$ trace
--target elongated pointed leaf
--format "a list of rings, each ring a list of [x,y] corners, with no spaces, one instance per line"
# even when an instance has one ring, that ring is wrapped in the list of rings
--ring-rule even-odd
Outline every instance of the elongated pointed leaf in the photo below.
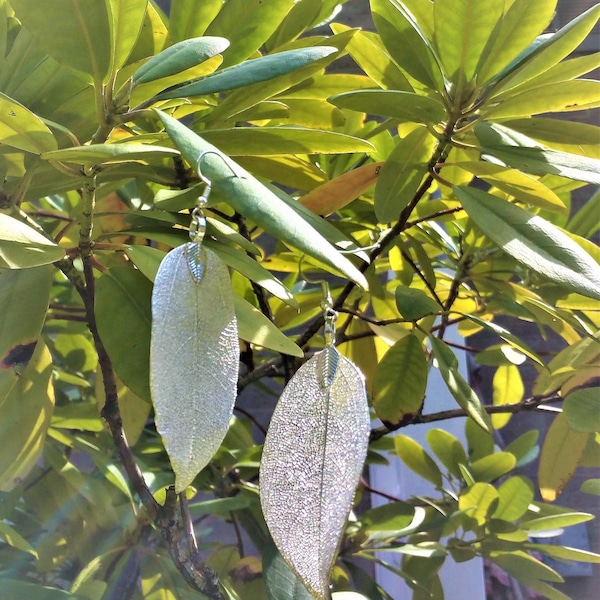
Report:
[[[202,272],[198,282],[196,272],[193,276],[188,263],[195,258],[187,255],[193,244],[186,244],[171,251],[161,263],[154,285],[152,304],[152,331],[150,361],[150,381],[158,431],[162,437],[176,476],[175,487],[178,492],[185,490],[218,449],[227,431],[235,402],[239,364],[239,346],[230,279],[226,267],[210,249],[202,248],[198,263]]]
[[[147,4],[147,0],[108,0],[106,4],[109,19],[111,42],[111,70],[114,74],[125,64],[134,47],[140,33],[146,13]]]
[[[281,240],[305,252],[344,274],[364,288],[368,286],[363,275],[346,257],[340,254],[312,227],[298,216],[297,212],[287,205],[246,171],[229,159],[224,158],[217,148],[205,141],[175,119],[159,112],[160,117],[166,127],[167,132],[190,165],[196,166],[199,156],[209,151],[204,157],[202,163],[202,172],[213,182],[213,187],[234,209],[247,217]]]
[[[564,414],[560,413],[555,418],[547,434],[542,447],[538,472],[538,478],[541,495],[546,502],[553,502],[564,489],[573,476],[584,453],[590,434],[573,431],[569,426]]]
[[[64,250],[45,237],[36,230],[22,222],[0,212],[0,268],[16,269],[32,267],[51,263],[60,260],[64,255]]]
[[[421,343],[417,337],[411,334],[402,338],[391,347],[378,365],[373,384],[373,394],[372,401],[377,415],[382,421],[397,424],[416,416],[422,408],[427,381],[427,361]]]
[[[509,478],[500,485],[498,489],[499,495],[499,502],[492,516],[498,519],[503,519],[507,521],[514,521],[521,518],[526,512],[534,497],[533,485],[529,479],[523,476],[515,476]]]
[[[169,15],[169,36],[175,42],[177,42],[191,38],[204,35],[207,28],[222,7],[222,0],[203,0],[202,4],[194,0],[171,0]]]
[[[375,213],[380,223],[386,223],[397,220],[402,210],[406,207],[413,197],[427,173],[429,161],[431,160],[436,143],[436,139],[430,134],[426,127],[418,127],[398,142],[385,164],[377,181],[375,192]]]
[[[442,487],[442,474],[436,463],[420,444],[408,436],[399,434],[393,437],[396,451],[401,460],[412,470],[421,477],[432,483],[437,487]]]
[[[9,146],[32,153],[39,153],[57,149],[57,143],[52,133],[39,117],[17,102],[4,94],[0,94],[0,143]]]
[[[569,394],[564,401],[563,409],[567,422],[572,429],[579,432],[600,432],[600,388],[596,387],[589,387],[591,388],[577,390]]]
[[[363,90],[342,93],[332,96],[327,100],[341,108],[351,109],[373,115],[396,118],[403,121],[421,123],[434,125],[442,121],[446,116],[446,112],[441,102],[433,98],[406,91],[386,90]]]
[[[435,337],[430,337],[433,352],[437,361],[440,372],[450,392],[457,402],[476,423],[484,430],[490,432],[492,428],[490,418],[477,395],[468,383],[458,371],[458,362],[451,349],[441,340]]]
[[[52,359],[48,350],[42,341],[38,342],[32,357],[16,383],[1,404],[0,432],[3,442],[0,458],[0,491],[9,491],[19,484],[36,464],[41,454],[54,406],[54,399],[52,383]]]
[[[145,160],[171,158],[180,154],[171,148],[130,142],[115,144],[97,144],[60,149],[44,153],[41,157],[46,160],[82,164],[100,164],[106,162],[129,160]]]
[[[307,48],[297,49],[282,52],[247,61],[238,65],[232,66],[205,77],[198,81],[175,86],[162,92],[155,97],[159,100],[203,95],[227,90],[231,90],[260,82],[266,81],[295,70],[334,53],[336,48],[316,46]]]
[[[434,4],[434,31],[437,51],[444,68],[447,77],[456,84],[464,85],[472,80],[475,74],[489,40],[503,13],[503,3],[495,0],[437,0]]]
[[[273,415],[265,442],[260,470],[260,490],[263,513],[272,536],[282,556],[317,599],[324,600],[329,597],[329,577],[366,455],[370,422],[363,377],[354,365],[330,346],[314,356],[300,368],[285,388]]]
[[[524,393],[524,388],[519,369],[516,365],[500,365],[494,374],[493,383],[493,405],[516,404],[522,400]],[[499,429],[505,426],[511,418],[511,413],[500,414],[492,415],[492,424],[495,429]]]
[[[14,0],[10,3],[18,18],[35,37],[42,49],[58,62],[88,74],[96,82],[101,82],[110,71],[111,57],[111,38],[108,11],[104,1],[90,0],[55,0],[51,3],[40,4],[37,0]]]
[[[272,543],[263,553],[263,574],[266,588],[269,600],[312,600],[313,596],[310,593],[283,559],[275,546]]]
[[[415,321],[425,316],[442,310],[441,306],[427,294],[424,291],[406,286],[400,285],[395,290],[395,298],[396,304],[401,315],[406,319]]]
[[[587,253],[568,236],[547,221],[516,206],[480,190],[460,186],[455,189],[455,193],[476,225],[491,239],[509,255],[541,275],[566,288],[596,299],[600,299],[600,267]]]
[[[154,56],[138,69],[133,76],[132,80],[135,85],[152,81],[178,73],[197,65],[222,52],[229,46],[229,41],[224,38],[207,36],[197,38],[187,39],[171,46]]]

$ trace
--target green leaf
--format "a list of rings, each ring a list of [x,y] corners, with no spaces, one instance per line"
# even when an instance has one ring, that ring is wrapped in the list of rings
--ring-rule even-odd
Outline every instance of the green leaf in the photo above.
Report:
[[[290,356],[303,357],[304,354],[302,350],[286,336],[259,310],[242,298],[236,295],[234,298],[234,304],[236,316],[238,320],[238,333],[241,338],[260,347],[265,347]]]
[[[471,488],[461,494],[459,498],[458,505],[459,509],[464,512],[470,517],[476,520],[479,525],[483,525],[489,518],[489,515],[493,512],[499,501],[499,493],[493,486],[487,483],[477,482]]]
[[[557,0],[530,0],[525,2],[521,1],[512,2],[502,19],[497,22],[493,33],[490,37],[485,50],[482,54],[482,63],[478,70],[478,83],[481,85],[494,77],[531,44],[540,33],[546,28],[553,18]]]
[[[99,333],[119,377],[137,396],[149,402],[150,395],[148,363],[150,352],[151,302],[152,286],[140,271],[124,267],[113,267],[96,282],[96,317]]]
[[[378,416],[383,422],[397,424],[416,416],[420,411],[423,404],[427,382],[427,360],[421,343],[417,335],[409,334],[396,342],[386,353],[377,368],[373,382],[372,399],[373,406]]]
[[[237,127],[229,129],[211,129],[203,132],[203,136],[206,141],[215,145],[224,152],[232,156],[264,156],[286,154],[323,154],[346,153],[369,153],[375,150],[374,146],[368,142],[352,136],[341,133],[304,128],[279,126],[280,127]]]
[[[404,537],[412,530],[420,525],[423,521],[425,517],[425,510],[421,507],[415,507],[409,504],[402,502],[392,502],[367,510],[361,515],[360,520],[365,532],[371,537],[377,539]]]
[[[57,149],[57,143],[53,134],[40,118],[12,98],[0,93],[0,142],[4,145],[37,154],[47,151],[51,151]]]
[[[521,527],[528,531],[549,531],[571,526],[592,520],[594,517],[592,514],[579,512],[563,512],[528,520],[521,521]]]
[[[583,492],[600,496],[600,479],[588,479],[582,483],[581,487],[581,491]]]
[[[396,452],[400,459],[412,470],[420,476],[434,484],[437,488],[442,486],[442,475],[440,470],[435,462],[419,443],[408,436],[399,434],[394,437],[394,441]]]
[[[396,118],[404,121],[434,125],[444,120],[447,115],[443,105],[436,99],[407,91],[387,90],[361,90],[347,92],[329,97],[328,101],[341,108],[353,110],[373,115]]]
[[[24,598],[35,598],[41,600],[78,600],[76,596],[67,591],[61,590],[54,587],[49,587],[38,584],[8,578],[0,577],[0,587],[2,590],[4,600],[21,600]]]
[[[506,521],[515,521],[521,518],[526,513],[528,508],[534,497],[533,485],[529,479],[523,476],[514,476],[503,482],[498,489],[499,497],[499,502],[492,516],[496,519],[502,519]]]
[[[191,97],[234,89],[269,80],[290,72],[337,52],[335,48],[323,46],[312,47],[290,50],[250,60],[240,64],[220,70],[197,81],[177,85],[162,92],[156,96],[156,100]]]
[[[536,430],[531,430],[521,435],[511,442],[504,450],[511,453],[517,458],[517,466],[521,466],[536,458],[539,451],[538,446],[536,445],[539,438],[539,432]]]
[[[434,34],[437,53],[443,66],[446,75],[453,83],[461,88],[475,77],[480,62],[487,57],[484,52],[487,48],[490,38],[502,16],[504,7],[502,3],[495,0],[437,0],[434,4]]]
[[[127,160],[139,160],[148,161],[155,159],[171,158],[180,155],[178,151],[165,147],[133,142],[110,144],[95,144],[59,149],[42,154],[42,158],[46,160],[82,164],[96,164],[116,162]]]
[[[429,164],[436,144],[436,138],[431,135],[426,127],[420,126],[413,130],[405,137],[399,140],[386,162],[378,178],[375,190],[375,212],[379,223],[386,223],[397,220],[401,212],[411,201],[428,171]]]
[[[457,162],[451,166],[466,170],[486,182],[502,191],[515,197],[518,201],[556,212],[564,212],[566,208],[564,203],[556,193],[541,182],[534,178],[519,171],[489,162],[479,161]]]
[[[578,80],[574,81],[564,81],[533,88],[505,99],[497,103],[493,103],[491,107],[482,110],[482,116],[490,120],[521,117],[526,117],[542,113],[567,112],[597,108],[600,104],[600,82],[588,80]]]
[[[226,158],[213,146],[205,141],[179,122],[163,113],[158,113],[168,133],[189,163],[195,166],[200,155],[209,151],[205,156],[202,166],[203,174],[213,182],[213,189],[236,210],[264,228],[268,232],[284,242],[301,250],[339,271],[363,287],[367,287],[365,278],[347,258],[336,251],[317,231],[302,219],[298,219],[298,213],[284,203],[251,175],[230,159]],[[232,167],[236,175],[231,172]]]
[[[345,48],[366,75],[376,84],[384,89],[391,89],[413,91],[412,87],[402,72],[394,63],[385,51],[376,34],[364,31],[357,31]],[[334,33],[340,33],[350,28],[338,23],[334,23],[329,25]]]
[[[508,254],[534,271],[563,287],[593,298],[600,299],[600,267],[583,249],[564,233],[547,221],[538,216],[480,190],[461,186],[455,189],[456,194],[470,217],[483,232]]]
[[[426,437],[428,443],[438,459],[454,477],[461,478],[462,474],[459,466],[468,464],[468,460],[463,447],[459,440],[451,434],[441,429],[432,429],[427,432]]]
[[[0,406],[0,435],[3,442],[0,452],[0,491],[9,491],[21,483],[38,461],[42,451],[54,406],[54,397],[51,383],[52,371],[52,357],[42,341],[38,341],[33,356],[16,382]]]
[[[262,0],[228,0],[208,27],[206,33],[210,35],[216,35],[224,37],[231,41],[231,46],[224,54],[225,66],[235,65],[245,60],[260,48],[270,37],[294,4],[294,0],[270,0],[266,3]]]
[[[528,544],[527,548],[536,552],[539,552],[556,559],[567,562],[574,561],[600,564],[600,555],[595,553],[580,549],[563,546],[558,546],[551,544]]]
[[[22,269],[56,262],[64,256],[64,250],[34,229],[22,222],[5,214],[0,213],[0,268],[11,269]]]
[[[490,155],[499,159],[507,165],[534,175],[556,175],[590,183],[600,184],[600,161],[577,154],[571,154],[542,147],[535,141],[528,137],[501,125],[485,123],[479,123],[475,128],[475,133],[480,142],[483,155]]]
[[[265,441],[260,469],[260,494],[263,513],[270,532],[283,557],[318,600],[329,598],[329,579],[366,456],[370,426],[370,419],[363,376],[354,364],[342,357],[332,344],[303,364],[286,386],[275,409]]]
[[[157,430],[161,435],[175,474],[175,490],[181,493],[208,463],[218,449],[228,429],[236,397],[239,366],[239,342],[230,277],[226,266],[210,249],[189,243],[170,251],[159,266],[152,294],[152,328],[150,352],[150,385],[155,409]],[[201,270],[196,274],[188,264],[195,259],[192,253],[196,248],[200,253],[197,260]]]
[[[532,556],[523,551],[515,551],[511,552],[493,552],[489,558],[509,574],[531,588],[537,580],[543,580],[555,582],[563,582],[562,577],[552,569],[536,559]]]
[[[496,452],[476,460],[469,465],[469,469],[476,481],[491,482],[506,474],[514,468],[516,464],[516,458],[511,453],[505,452]]]
[[[28,362],[32,356],[44,322],[48,305],[52,282],[53,268],[48,266],[20,270],[0,270],[0,406],[11,388],[17,382],[22,369]]]
[[[413,321],[418,320],[430,314],[439,312],[443,308],[424,291],[406,286],[400,285],[395,290],[395,298],[396,304],[401,315],[406,319]]]
[[[569,55],[580,45],[590,32],[600,17],[600,5],[595,5],[552,35],[548,37],[534,47],[528,52],[526,51],[496,77],[499,83],[494,92],[499,92],[530,80],[543,73]]]
[[[524,388],[519,369],[516,365],[502,365],[497,368],[493,378],[493,405],[517,404],[523,399],[524,393]],[[499,414],[490,415],[494,429],[499,429],[505,426],[510,419],[511,413]]]
[[[107,7],[105,1],[89,0],[56,0],[50,4],[40,5],[37,0],[11,0],[11,5],[20,21],[32,33],[43,50],[58,62],[88,74],[96,84],[101,83],[110,72],[111,60],[111,37]]]
[[[432,346],[432,350],[437,361],[440,372],[450,392],[457,402],[476,423],[483,429],[488,432],[492,430],[490,418],[476,394],[467,382],[458,371],[458,363],[456,358],[451,349],[441,340],[431,335],[430,340]]]
[[[176,74],[197,65],[222,52],[229,46],[229,41],[220,37],[197,37],[179,42],[152,57],[135,72],[132,79],[134,85],[145,83]]]
[[[136,43],[145,18],[147,5],[147,0],[108,0],[106,3],[110,27],[111,43],[111,73],[116,73],[127,61]]]
[[[569,426],[564,414],[560,413],[555,418],[548,431],[542,447],[538,472],[538,479],[542,498],[547,502],[553,502],[572,478],[584,453],[590,434],[575,432]]]
[[[312,600],[313,597],[296,575],[286,563],[277,549],[274,544],[270,544],[262,553],[263,567],[263,575],[269,600]]]
[[[563,409],[566,420],[569,426],[574,430],[580,432],[596,432],[600,431],[600,388],[597,387],[575,390],[567,396],[563,404]]]
[[[409,10],[399,3],[391,0],[371,0],[372,19],[386,49],[395,61],[405,72],[428,88],[440,91],[444,89],[443,78],[439,65],[430,41]]]
[[[3,521],[0,521],[0,537],[4,542],[12,547],[30,554],[36,558],[38,558],[38,554],[28,541],[21,536],[15,529]]]
[[[222,7],[222,0],[205,0],[200,4],[195,0],[171,0],[169,15],[169,35],[172,40],[176,42],[203,35],[209,25]]]

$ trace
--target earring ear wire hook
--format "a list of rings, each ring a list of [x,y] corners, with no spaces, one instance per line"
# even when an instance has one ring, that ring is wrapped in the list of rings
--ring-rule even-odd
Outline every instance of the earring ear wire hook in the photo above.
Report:
[[[236,171],[227,157],[216,150],[204,150],[199,156],[197,160],[197,172],[200,179],[206,186],[204,191],[198,201],[201,204],[205,205],[212,188],[212,181],[202,173],[202,161],[205,156],[209,154],[213,154],[221,158],[236,178],[240,178],[240,175]]]

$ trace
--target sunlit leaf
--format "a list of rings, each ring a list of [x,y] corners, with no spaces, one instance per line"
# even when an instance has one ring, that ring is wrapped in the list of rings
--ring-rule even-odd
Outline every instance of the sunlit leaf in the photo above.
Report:
[[[145,160],[171,158],[180,154],[175,150],[164,147],[131,142],[114,144],[97,144],[60,149],[44,153],[41,157],[46,160],[82,164],[96,164],[127,160]]]
[[[52,357],[42,341],[38,341],[33,355],[18,380],[4,399],[1,406],[0,433],[3,443],[0,453],[0,490],[9,491],[19,484],[36,464],[41,454],[54,406],[54,395],[51,381],[52,369]]]
[[[516,458],[511,453],[505,452],[496,452],[474,461],[468,466],[471,473],[477,481],[491,482],[506,474],[514,468],[516,464]]]
[[[548,502],[553,502],[564,489],[574,474],[587,445],[589,434],[573,431],[569,426],[564,414],[560,413],[555,418],[547,433],[542,447],[538,472],[538,478],[540,490],[543,499]]]
[[[200,277],[193,273],[187,263],[195,258],[191,253],[194,248],[192,243],[171,250],[162,262],[155,280],[152,299],[152,331],[150,355],[150,378],[152,397],[155,408],[157,429],[162,437],[176,476],[175,487],[178,492],[185,489],[216,452],[226,433],[237,393],[237,381],[239,365],[239,347],[230,278],[226,267],[211,250],[203,248],[199,257]]]
[[[415,507],[409,504],[402,502],[391,502],[368,510],[363,513],[360,518],[361,523],[367,533],[374,538],[383,537],[389,538],[396,537],[402,537],[408,534],[409,531],[419,526],[423,521],[425,517],[425,511],[420,507]]]
[[[442,486],[442,475],[440,470],[436,463],[422,447],[414,440],[408,436],[402,435],[395,435],[394,442],[397,454],[408,467],[420,476],[434,484],[437,488]]]
[[[39,232],[28,225],[6,214],[0,213],[0,268],[9,269],[19,269],[33,267],[59,261],[64,255],[64,250]]]
[[[125,64],[138,38],[145,17],[147,5],[147,0],[109,0],[106,4],[109,21],[111,41],[111,71],[115,73]]]
[[[0,538],[8,545],[14,548],[28,553],[37,558],[38,554],[31,544],[18,533],[16,529],[8,524],[4,521],[0,521]]]
[[[432,429],[427,432],[427,442],[439,460],[453,476],[460,478],[462,473],[458,465],[468,465],[468,460],[464,448],[458,439],[447,431],[439,429]]]
[[[202,95],[234,89],[272,79],[295,70],[329,55],[335,52],[335,47],[315,47],[291,50],[250,60],[243,63],[220,70],[197,81],[177,85],[158,94],[155,99],[179,98]]]
[[[203,174],[212,181],[214,190],[224,198],[237,210],[283,241],[322,261],[343,273],[363,287],[367,287],[365,278],[347,258],[336,251],[315,229],[298,217],[297,213],[290,207],[285,205],[279,198],[238,165],[232,164],[231,159],[225,159],[216,148],[202,139],[182,124],[161,112],[160,117],[173,140],[188,162],[195,166],[200,155],[210,150],[212,154],[205,154],[202,166]],[[233,167],[235,175],[230,171]]]
[[[526,512],[530,504],[534,498],[534,493],[533,486],[530,480],[522,476],[515,476],[509,478],[500,485],[498,489],[499,497],[499,502],[492,516],[497,519],[503,519],[506,521],[514,521],[521,518]]]
[[[508,254],[531,269],[564,287],[600,300],[600,267],[583,249],[552,224],[538,216],[480,190],[460,186],[455,188],[455,192],[467,212],[479,228]]]
[[[370,422],[363,377],[356,367],[330,345],[304,364],[286,386],[273,415],[265,442],[260,470],[260,489],[263,512],[272,536],[282,556],[316,598],[324,600],[328,597],[330,573],[366,455]]]
[[[468,515],[476,520],[480,525],[486,522],[498,503],[499,499],[498,491],[491,484],[478,482],[469,489],[460,495],[458,505],[459,509],[463,511]]]
[[[199,5],[196,0],[172,0],[169,13],[169,35],[174,42],[178,42],[184,40],[203,35],[209,25],[222,7],[222,0],[205,0]]]
[[[493,405],[516,404],[522,400],[524,393],[524,388],[519,369],[516,365],[501,365],[497,369],[493,379]],[[499,429],[505,426],[510,419],[511,413],[498,413],[491,415],[492,424],[495,429]]]
[[[177,43],[151,58],[136,71],[132,78],[134,85],[145,83],[175,74],[197,65],[218,54],[229,46],[229,41],[223,38],[209,36],[189,39]]]

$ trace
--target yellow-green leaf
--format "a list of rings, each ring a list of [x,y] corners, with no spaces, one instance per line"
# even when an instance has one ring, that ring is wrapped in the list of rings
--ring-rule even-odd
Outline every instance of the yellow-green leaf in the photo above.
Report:
[[[517,404],[522,400],[524,393],[524,387],[519,369],[516,365],[500,365],[493,376],[493,405]],[[507,424],[511,417],[511,413],[499,413],[491,415],[491,418],[494,429],[499,429],[503,427]]]
[[[569,426],[564,414],[560,413],[555,418],[548,431],[542,447],[538,472],[539,487],[543,499],[548,502],[553,502],[564,489],[573,476],[584,453],[590,434],[573,431]]]
[[[432,483],[437,487],[441,487],[442,483],[442,475],[440,470],[435,462],[419,443],[408,436],[400,434],[393,437],[396,451],[399,457],[407,466],[421,477]]]

